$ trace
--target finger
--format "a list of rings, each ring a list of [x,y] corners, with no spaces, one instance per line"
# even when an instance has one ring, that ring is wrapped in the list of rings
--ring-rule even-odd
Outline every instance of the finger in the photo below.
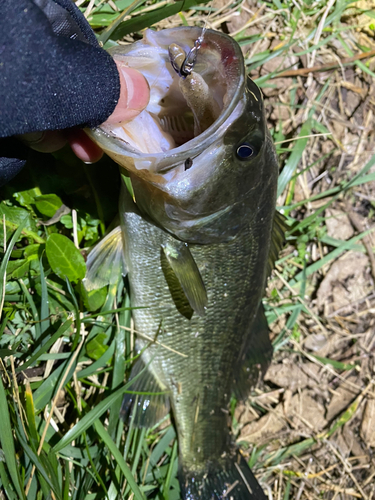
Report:
[[[120,80],[120,95],[118,103],[114,111],[106,121],[105,124],[113,124],[130,121],[131,120],[138,116],[141,111],[146,108],[150,98],[150,89],[147,81],[141,73],[136,70],[125,66],[119,61],[115,61],[119,70]]]
[[[66,144],[67,140],[63,133],[59,131],[44,131],[40,132],[35,132],[24,134],[17,137],[29,147],[37,151],[42,152],[49,153],[54,152],[62,148]]]
[[[86,163],[93,163],[101,159],[103,155],[103,151],[87,136],[83,130],[79,129],[73,129],[66,132],[66,135],[71,148],[78,158],[79,158]]]

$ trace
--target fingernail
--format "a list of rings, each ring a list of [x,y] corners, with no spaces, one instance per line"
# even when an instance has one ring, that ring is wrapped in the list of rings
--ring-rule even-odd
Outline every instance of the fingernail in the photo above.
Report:
[[[120,62],[116,61],[120,77],[120,94],[118,102],[112,114],[106,121],[107,124],[118,124],[125,123],[133,119],[137,116],[146,108],[150,98],[150,89],[147,81],[141,73],[129,67],[122,66]]]
[[[126,84],[127,94],[127,106],[129,110],[135,110],[140,111],[144,109],[147,105],[149,101],[149,94],[150,92],[148,83],[144,76],[139,72],[131,68],[126,67],[122,67],[121,72]]]

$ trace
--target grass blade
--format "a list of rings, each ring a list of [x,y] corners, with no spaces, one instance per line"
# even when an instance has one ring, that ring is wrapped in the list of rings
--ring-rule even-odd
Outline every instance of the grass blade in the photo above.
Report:
[[[94,408],[90,412],[83,416],[81,420],[72,428],[67,432],[64,436],[53,448],[56,453],[61,450],[71,442],[79,436],[87,429],[106,411],[123,395],[130,383],[115,391],[115,392],[108,397],[102,401]],[[134,379],[130,382],[133,383]]]
[[[299,136],[305,138],[297,140],[296,141],[291,154],[282,171],[279,177],[278,182],[278,187],[277,196],[280,196],[284,191],[289,182],[292,178],[298,165],[299,165],[302,155],[306,147],[308,140],[305,136],[311,135],[312,124],[311,126],[311,120],[308,120],[301,128]]]
[[[119,466],[127,481],[133,493],[136,500],[145,500],[145,497],[139,488],[129,468],[120,452],[115,444],[99,420],[95,420],[95,427],[97,432],[113,456]]]
[[[116,28],[112,34],[111,39],[117,40],[130,33],[137,32],[149,27],[166,18],[176,14],[182,10],[187,10],[196,5],[207,3],[210,0],[180,0],[173,3],[174,4],[165,5],[145,14],[141,16],[134,16],[129,20],[122,23]]]
[[[19,473],[19,467],[17,463],[12,431],[5,389],[2,381],[0,377],[0,423],[1,421],[0,430],[0,439],[1,447],[5,457],[5,460],[12,483],[20,499],[26,499],[23,489],[21,479]]]
[[[48,329],[50,325],[49,316],[49,303],[47,285],[42,262],[42,256],[39,262],[39,266],[41,282],[41,310],[40,314],[41,326],[41,335]]]
[[[0,459],[0,475],[1,485],[5,492],[8,500],[19,500],[16,494],[12,488],[12,485],[9,477],[7,473],[3,462]]]
[[[26,217],[22,223],[19,226],[11,238],[9,242],[0,266],[0,319],[2,315],[2,310],[4,299],[5,294],[6,274],[6,268],[12,251],[14,246],[18,239],[21,233],[23,228],[26,224],[27,219]],[[5,217],[4,220],[5,223]]]
[[[61,496],[57,487],[58,485],[53,483],[39,457],[31,448],[21,434],[17,428],[16,431],[17,437],[21,444],[23,449],[30,459],[33,464],[41,475],[43,479],[47,484],[50,490],[53,491],[57,499],[61,500]]]
[[[28,360],[28,361],[23,364],[16,369],[16,372],[20,372],[24,370],[34,363],[43,354],[62,336],[63,336],[72,325],[74,323],[70,320],[66,320],[60,327],[49,340],[38,349],[37,352],[32,355]]]

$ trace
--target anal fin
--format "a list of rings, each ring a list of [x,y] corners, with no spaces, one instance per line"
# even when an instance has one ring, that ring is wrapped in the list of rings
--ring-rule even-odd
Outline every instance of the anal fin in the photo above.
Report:
[[[98,243],[89,254],[86,262],[87,270],[84,282],[85,288],[89,291],[101,288],[107,285],[115,285],[119,280],[121,275],[125,276],[127,272],[124,257],[124,245],[121,227],[118,226],[113,230]]]
[[[264,312],[263,304],[261,302],[247,342],[243,349],[238,362],[238,367],[235,373],[235,377],[234,392],[237,398],[246,400],[251,390],[264,375],[270,365],[272,358],[273,350],[269,335],[268,324]]]
[[[145,367],[144,361],[140,358],[134,365],[131,372],[130,379],[135,378],[143,369],[144,371],[134,382],[129,389],[132,393],[125,394],[123,399],[120,415],[123,421],[133,420],[133,424],[137,427],[149,428],[154,426],[167,415],[170,409],[169,397],[166,390],[150,371],[149,367]]]
[[[162,246],[163,251],[167,260],[177,279],[191,307],[199,316],[204,316],[207,305],[207,293],[199,270],[187,244],[176,241],[173,243],[168,243]],[[173,299],[173,290],[169,282],[171,293]],[[168,283],[168,277],[163,267],[164,273]]]

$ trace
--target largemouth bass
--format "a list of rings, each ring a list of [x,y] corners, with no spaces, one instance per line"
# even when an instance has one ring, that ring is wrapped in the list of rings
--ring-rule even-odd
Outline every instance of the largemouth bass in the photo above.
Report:
[[[179,448],[179,475],[182,498],[189,500],[235,499],[241,500],[266,498],[259,484],[233,443],[230,433],[228,406],[232,394],[245,398],[271,360],[272,350],[261,300],[270,266],[283,240],[282,222],[275,214],[278,161],[265,121],[263,100],[259,88],[246,76],[242,53],[237,43],[223,33],[207,30],[202,40],[202,29],[185,27],[155,32],[147,30],[142,41],[115,48],[112,52],[125,63],[143,73],[150,85],[151,97],[148,107],[133,121],[115,126],[103,126],[91,132],[91,137],[120,165],[124,180],[120,204],[121,227],[113,231],[88,256],[87,287],[103,286],[118,279],[123,254],[129,280],[132,306],[135,330],[141,333],[137,340],[137,351],[142,353],[131,374],[135,379],[132,391],[153,392],[155,396],[125,396],[122,412],[140,426],[152,426],[171,409],[178,436]]]

